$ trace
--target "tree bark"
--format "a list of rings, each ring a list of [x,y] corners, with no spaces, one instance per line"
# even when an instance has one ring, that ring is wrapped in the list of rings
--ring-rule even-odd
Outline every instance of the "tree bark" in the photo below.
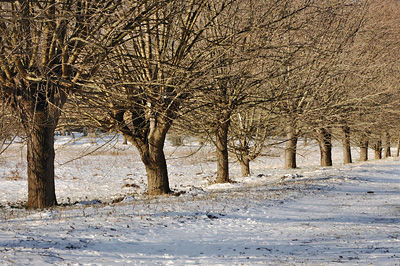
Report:
[[[375,159],[382,159],[382,150],[383,150],[382,146],[382,142],[381,140],[377,140],[374,144],[373,146],[375,157]]]
[[[320,166],[332,166],[332,153],[331,134],[328,129],[324,128],[321,128],[317,129],[317,140],[319,144],[321,158],[320,159]]]
[[[124,116],[125,110],[118,110],[114,112],[113,118],[117,121],[117,128],[123,136],[138,149],[141,159],[145,166],[148,182],[148,195],[161,195],[170,193],[169,181],[166,161],[163,149],[165,141],[166,135],[171,125],[171,121],[164,117],[155,115],[150,117],[145,117],[139,113],[134,114],[137,120],[131,120],[126,123]],[[127,127],[131,123],[133,124],[133,128]]]
[[[54,170],[54,161],[55,157],[54,144],[54,137],[55,131],[62,109],[67,97],[63,90],[59,88],[57,84],[45,83],[34,83],[19,90],[22,96],[14,95],[13,107],[19,113],[27,138],[27,162],[28,166],[27,170],[28,180],[28,196],[27,207],[32,208],[46,208],[51,207],[57,204],[55,191]]]
[[[360,157],[359,161],[367,161],[368,159],[368,149],[369,143],[368,136],[364,135],[363,135],[361,139],[359,144],[360,150]]]
[[[297,168],[296,157],[296,153],[298,137],[296,133],[294,128],[292,126],[288,126],[287,129],[287,137],[285,149],[285,169],[292,169]]]
[[[29,126],[31,129],[27,135],[27,159],[28,167],[27,171],[28,175],[28,198],[27,207],[32,208],[45,208],[53,206],[57,204],[55,191],[54,170],[54,160],[55,156],[54,145],[54,135],[55,127],[52,125],[42,124],[42,122],[37,122],[34,124]],[[35,115],[38,121],[46,121],[46,114],[37,114]]]
[[[399,157],[400,155],[400,139],[398,140],[397,141],[397,146],[396,153],[396,157]]]
[[[242,177],[246,177],[250,176],[250,160],[247,158],[242,159],[244,160],[239,160],[239,162],[241,166],[241,171]]]
[[[171,192],[169,185],[169,181],[166,161],[163,149],[163,146],[159,147],[150,147],[147,154],[143,155],[142,158],[147,158],[141,161],[144,162],[148,179],[148,195],[158,195],[167,194]]]
[[[351,149],[350,140],[350,127],[347,126],[343,126],[342,129],[342,135],[343,153],[343,163],[346,164],[352,163]]]
[[[160,195],[167,194],[171,192],[169,185],[169,181],[166,161],[163,149],[164,145],[164,141],[158,141],[151,144],[147,143],[141,143],[141,141],[132,137],[132,135],[127,135],[126,137],[132,144],[138,148],[142,161],[145,165],[148,183],[148,195]],[[158,138],[162,138],[162,136],[158,136]]]
[[[229,173],[228,150],[228,133],[230,121],[228,116],[223,116],[217,129],[216,138],[216,142],[217,164],[217,174],[216,183],[225,183],[229,182]]]
[[[385,158],[391,157],[391,149],[390,134],[388,133],[386,133],[385,140]]]

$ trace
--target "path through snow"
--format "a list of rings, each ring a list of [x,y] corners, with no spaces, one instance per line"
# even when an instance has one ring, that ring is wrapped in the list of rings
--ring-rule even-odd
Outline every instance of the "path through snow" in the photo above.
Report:
[[[182,177],[182,188],[188,192],[178,197],[172,196],[149,199],[140,194],[124,197],[121,202],[115,203],[106,194],[100,201],[86,200],[79,203],[50,210],[32,211],[12,208],[14,197],[7,192],[22,189],[24,180],[9,181],[0,179],[0,189],[2,194],[0,224],[0,264],[5,265],[400,265],[400,160],[391,159],[331,168],[323,168],[296,170],[296,174],[254,176],[247,178],[237,178],[238,183],[227,185],[210,185],[202,181],[191,185],[189,176],[196,176],[195,172]],[[70,184],[71,190],[64,193],[73,198],[77,180],[69,177],[57,180],[67,191]],[[172,179],[181,175],[172,171]],[[66,198],[60,198],[61,202],[67,203]]]

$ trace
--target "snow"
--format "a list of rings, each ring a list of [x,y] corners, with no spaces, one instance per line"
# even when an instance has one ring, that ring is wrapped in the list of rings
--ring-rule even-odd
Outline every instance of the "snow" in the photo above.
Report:
[[[68,137],[57,137],[56,174],[56,193],[61,206],[47,210],[27,210],[22,207],[27,197],[26,167],[24,146],[16,142],[0,157],[0,265],[400,265],[400,159],[390,158],[346,165],[341,164],[341,149],[334,148],[334,167],[318,167],[319,159],[317,145],[312,142],[299,146],[299,169],[283,170],[284,159],[278,147],[267,151],[263,156],[251,164],[252,172],[250,177],[240,177],[240,167],[232,157],[231,176],[235,182],[227,184],[213,184],[216,170],[215,154],[212,147],[207,145],[195,154],[199,147],[194,140],[179,148],[166,145],[166,154],[172,190],[186,192],[178,196],[147,197],[145,170],[135,149],[131,146],[122,145],[122,138],[83,139],[76,135],[76,143]],[[354,149],[354,157],[358,156]]]

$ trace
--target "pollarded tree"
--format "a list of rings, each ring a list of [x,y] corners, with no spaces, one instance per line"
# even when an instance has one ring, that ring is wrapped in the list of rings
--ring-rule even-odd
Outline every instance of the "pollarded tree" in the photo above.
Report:
[[[231,117],[229,133],[229,141],[228,145],[230,152],[234,154],[241,166],[241,172],[243,177],[250,176],[250,162],[254,160],[262,153],[266,139],[273,134],[278,126],[277,119],[277,115],[272,113],[269,109],[263,108],[258,104],[254,106],[247,106],[236,111],[236,114]]]
[[[331,166],[333,162],[331,153],[332,149],[332,132],[334,127],[340,127],[343,141],[344,159],[344,163],[351,163],[350,136],[350,131],[349,122],[344,119],[350,112],[355,109],[358,102],[350,96],[352,90],[348,89],[347,82],[358,70],[347,63],[347,58],[353,51],[357,36],[361,30],[365,21],[365,15],[368,10],[368,3],[343,4],[342,2],[332,1],[333,5],[332,16],[332,27],[329,41],[321,47],[326,48],[327,56],[322,57],[324,76],[320,92],[315,99],[317,112],[311,117],[318,122],[309,121],[309,125],[315,127],[315,135],[320,147],[321,159],[321,166]]]
[[[286,86],[287,96],[279,105],[287,131],[287,145],[285,151],[285,168],[296,168],[295,158],[296,142],[299,133],[306,131],[314,131],[321,148],[321,165],[326,166],[332,164],[331,155],[331,134],[330,129],[335,121],[340,103],[346,99],[343,95],[344,87],[341,82],[341,76],[346,70],[340,62],[340,55],[345,47],[350,44],[359,28],[362,21],[362,9],[358,6],[348,5],[342,1],[318,1],[304,16],[304,28],[293,34],[288,35],[287,42],[297,44],[299,52],[287,60],[287,70],[281,78],[280,86]]]
[[[368,160],[367,152],[369,143],[376,148],[376,156],[380,157],[381,150],[379,138],[383,137],[387,138],[387,133],[396,132],[397,121],[396,116],[396,108],[399,101],[397,87],[399,74],[398,63],[398,58],[395,54],[400,45],[400,41],[397,37],[400,33],[399,1],[368,1],[364,22],[352,45],[343,55],[343,64],[347,65],[348,70],[344,81],[345,87],[350,88],[346,92],[348,100],[347,107],[340,112],[339,120],[354,131],[352,135],[358,139],[360,149],[360,161]]]
[[[13,108],[18,115],[25,131],[27,138],[28,184],[28,207],[45,208],[56,204],[54,177],[54,131],[59,119],[63,107],[69,94],[76,92],[79,87],[77,83],[81,83],[91,77],[96,70],[99,63],[106,55],[110,48],[121,42],[125,36],[125,31],[143,20],[154,10],[163,4],[163,0],[153,5],[148,5],[146,10],[142,9],[143,5],[149,1],[139,1],[79,0],[75,1],[65,0],[35,1],[21,0],[19,1],[4,1],[0,3],[0,86],[5,95],[3,101],[10,101]]]
[[[118,47],[109,57],[101,72],[102,76],[97,77],[92,87],[87,87],[86,94],[82,95],[83,99],[88,98],[92,107],[97,109],[97,113],[103,115],[91,115],[104,127],[116,128],[125,138],[137,148],[145,166],[148,179],[148,195],[154,195],[170,193],[167,166],[163,149],[166,135],[174,120],[180,116],[181,109],[192,95],[193,89],[202,85],[198,82],[209,66],[209,62],[205,60],[215,44],[205,38],[204,32],[216,23],[216,19],[220,14],[232,1],[206,0],[197,1],[175,0],[164,6],[127,33],[126,42]]]
[[[270,80],[271,91],[280,94],[280,96],[273,111],[280,116],[282,127],[282,131],[286,137],[285,158],[285,168],[296,168],[296,149],[298,137],[302,134],[304,123],[302,123],[312,107],[314,94],[319,93],[316,89],[318,85],[317,80],[320,76],[315,65],[317,64],[320,54],[316,51],[322,36],[330,30],[326,27],[316,27],[315,24],[321,20],[321,15],[318,13],[319,9],[313,0],[309,2],[307,8],[302,9],[301,12],[293,12],[299,9],[299,1],[290,1],[286,12],[295,14],[288,17],[288,22],[284,27],[283,32],[276,37],[280,45],[275,45],[280,49],[276,49],[273,57],[278,63],[279,70],[275,78]]]
[[[223,40],[214,50],[211,54],[214,60],[207,77],[209,85],[200,91],[193,105],[199,107],[191,114],[197,122],[196,130],[205,132],[216,146],[217,158],[217,175],[216,182],[220,183],[229,182],[228,143],[232,143],[244,168],[247,175],[249,159],[259,153],[258,147],[250,157],[248,148],[250,136],[244,132],[250,129],[244,123],[240,124],[239,116],[242,116],[242,123],[245,110],[255,108],[280,97],[282,93],[269,85],[274,76],[279,75],[278,70],[281,65],[276,51],[283,46],[280,36],[288,30],[292,30],[289,19],[306,8],[310,2],[306,1],[292,9],[288,8],[293,1],[240,1],[224,15],[223,21],[206,34],[211,38]],[[246,133],[256,133],[251,130]],[[235,120],[239,123],[232,124]],[[233,129],[232,126],[240,126]],[[229,134],[230,127],[232,135]]]

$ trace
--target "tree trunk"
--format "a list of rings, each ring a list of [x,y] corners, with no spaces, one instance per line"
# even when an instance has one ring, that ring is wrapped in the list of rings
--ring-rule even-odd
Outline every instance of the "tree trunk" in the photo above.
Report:
[[[148,195],[161,195],[170,193],[168,174],[166,161],[163,149],[165,141],[166,135],[171,125],[171,121],[163,116],[159,116],[152,114],[151,110],[148,112],[149,116],[139,113],[132,114],[136,119],[125,121],[124,115],[127,110],[117,109],[113,111],[113,119],[117,120],[118,129],[123,136],[138,149],[141,159],[145,166],[148,182]],[[131,128],[127,125],[132,125],[132,128]]]
[[[57,125],[61,112],[61,110],[67,98],[65,93],[56,84],[48,83],[37,83],[29,84],[29,87],[24,87],[26,83],[20,82],[21,87],[17,86],[15,95],[13,99],[13,107],[18,112],[27,137],[27,154],[28,196],[27,207],[32,208],[45,208],[53,206],[57,204],[55,191],[54,170],[54,161],[55,157],[54,142],[55,129]]]
[[[169,181],[166,161],[163,149],[164,146],[165,134],[161,132],[153,133],[151,137],[149,135],[149,141],[144,142],[140,139],[135,138],[130,134],[125,135],[128,141],[132,143],[139,151],[142,161],[145,165],[148,183],[148,195],[160,195],[167,194],[171,192],[169,185]],[[127,133],[122,130],[121,131],[122,134]],[[157,139],[154,142],[153,139]]]
[[[351,149],[350,140],[350,127],[347,126],[343,126],[342,129],[342,135],[343,153],[343,163],[346,164],[352,163]]]
[[[296,160],[296,152],[298,137],[296,133],[294,128],[292,126],[288,126],[287,129],[287,137],[285,149],[285,169],[293,169],[297,167]]]
[[[163,146],[159,147],[152,147],[148,150],[148,154],[143,156],[148,157],[144,160],[142,159],[145,165],[148,179],[148,195],[160,195],[167,194],[171,192],[169,185],[169,181],[166,161],[165,156],[163,150]]]
[[[319,128],[318,130],[317,128],[317,140],[319,144],[321,158],[320,159],[320,166],[332,166],[332,149],[331,138],[331,134],[328,129],[323,128]]]
[[[363,135],[361,139],[359,144],[360,150],[360,157],[359,161],[367,161],[368,159],[368,151],[369,141],[367,136],[365,135]]]
[[[383,150],[382,146],[382,142],[381,140],[377,140],[374,144],[373,147],[375,155],[375,159],[382,159],[382,150]]]
[[[228,150],[228,132],[229,128],[230,120],[224,116],[222,122],[220,122],[218,129],[217,127],[216,142],[217,164],[217,174],[216,183],[225,183],[229,182],[229,173]]]
[[[390,134],[388,133],[386,133],[385,146],[385,158],[391,157],[391,149]]]
[[[241,166],[241,171],[242,177],[246,177],[250,176],[250,160],[247,158],[242,159],[244,160],[239,160],[239,162]]]
[[[30,130],[27,136],[27,159],[28,167],[27,171],[28,177],[28,198],[27,207],[34,208],[45,208],[53,206],[57,204],[55,191],[54,172],[54,160],[55,156],[54,145],[54,134],[55,128],[53,125],[41,124],[44,122],[38,122],[29,126]],[[35,116],[39,121],[46,121],[45,114],[36,113]],[[43,120],[39,120],[41,117]]]
[[[396,157],[399,157],[400,155],[400,139],[398,140],[397,141],[397,146],[396,153]]]
[[[169,128],[169,124],[159,118],[156,124],[155,119],[151,119],[149,133],[142,139],[135,139],[132,135],[126,136],[138,149],[142,160],[146,168],[146,172],[148,180],[148,195],[161,195],[170,193],[169,181],[166,161],[163,149],[164,148],[165,138]],[[133,141],[131,141],[132,137]]]

